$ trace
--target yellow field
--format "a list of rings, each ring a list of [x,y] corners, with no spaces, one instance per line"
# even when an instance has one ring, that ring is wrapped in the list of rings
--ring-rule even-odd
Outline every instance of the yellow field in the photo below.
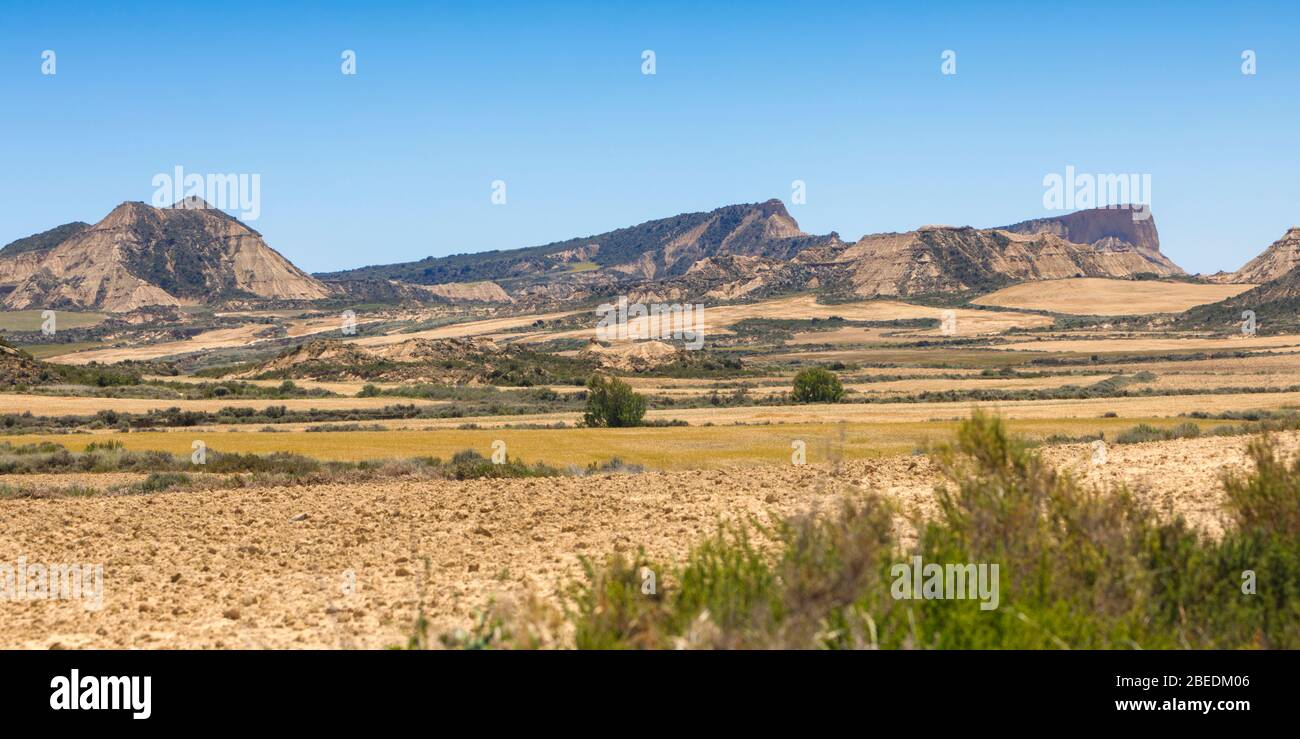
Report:
[[[1220,357],[1211,359],[1203,359],[1095,365],[1097,371],[1116,372],[1134,372],[1146,369],[1159,375],[1189,373],[1235,374],[1244,384],[1249,384],[1251,375],[1296,372],[1300,372],[1300,353],[1256,353],[1245,356]]]
[[[914,342],[922,332],[913,330],[909,331],[855,326],[851,326],[832,330],[799,332],[786,342],[786,346],[829,345],[880,344]]]
[[[17,345],[18,348],[26,352],[36,359],[46,359],[65,354],[93,349],[103,346],[101,342],[81,342],[75,343],[33,344]]]
[[[14,331],[40,331],[44,321],[41,310],[25,310],[23,311],[8,311],[0,312],[0,329]],[[105,319],[105,315],[99,313],[55,311],[55,330],[90,326],[100,323]]]
[[[92,441],[117,440],[130,450],[158,450],[189,456],[194,440],[204,440],[209,450],[246,453],[294,452],[324,460],[358,460],[435,456],[446,459],[460,450],[473,449],[488,457],[496,440],[505,441],[509,456],[529,462],[543,461],[558,467],[606,462],[615,457],[654,469],[718,468],[751,464],[790,464],[793,441],[804,440],[809,464],[845,459],[869,458],[907,454],[928,443],[949,439],[957,421],[910,421],[836,424],[791,424],[764,426],[603,429],[442,429],[375,432],[301,432],[265,433],[250,431],[235,433],[203,429],[150,432],[0,436],[0,441],[18,445],[50,441],[78,451]],[[1143,422],[1164,428],[1187,420],[1170,418],[1084,418],[1067,420],[1045,419],[1010,421],[1010,427],[1018,433],[1040,439],[1053,434],[1083,435],[1104,431],[1109,436]]]
[[[1174,281],[1141,281],[1094,278],[1072,278],[1068,279],[1027,282],[1013,285],[972,301],[976,304],[1007,308],[1038,310],[1077,315],[1128,315],[1181,312],[1198,305],[1217,302],[1241,293],[1256,286],[1247,284],[1197,284]]]
[[[188,411],[215,411],[228,407],[263,409],[269,406],[284,406],[290,410],[333,410],[379,408],[396,404],[437,405],[447,402],[422,399],[381,397],[359,398],[354,397],[273,399],[203,399],[197,400],[165,399],[115,398],[31,395],[2,393],[0,397],[0,413],[22,413],[30,410],[33,414],[47,416],[71,415],[90,416],[101,410],[137,413],[176,407]]]
[[[922,348],[863,348],[833,349],[821,351],[797,351],[768,355],[763,358],[774,363],[799,361],[809,363],[875,363],[895,365],[899,368],[883,370],[885,374],[913,373],[915,365],[930,365],[947,368],[997,368],[1022,365],[1046,355],[1035,353],[1007,351],[1000,344],[997,349],[936,347]],[[947,369],[937,369],[941,372],[951,371]]]
[[[1011,351],[1090,353],[1170,353],[1188,351],[1230,351],[1254,349],[1287,349],[1300,346],[1300,335],[1256,336],[1235,335],[1230,337],[1198,337],[1176,338],[1151,337],[1077,339],[1049,339],[1006,344],[1001,347]]]
[[[267,327],[257,323],[233,328],[208,330],[189,339],[128,347],[112,347],[81,352],[53,357],[51,361],[67,364],[84,364],[94,361],[106,364],[130,360],[144,361],[167,356],[212,349],[244,346],[255,342],[257,333]]]

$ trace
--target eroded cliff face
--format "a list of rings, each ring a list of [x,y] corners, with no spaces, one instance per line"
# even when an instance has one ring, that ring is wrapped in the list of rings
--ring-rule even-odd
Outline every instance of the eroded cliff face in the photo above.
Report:
[[[10,309],[49,308],[98,309],[122,313],[151,305],[179,305],[217,302],[229,298],[256,298],[278,300],[315,300],[330,296],[330,288],[298,269],[264,242],[259,234],[223,212],[192,203],[184,207],[158,209],[135,201],[118,206],[98,223],[41,252],[34,261],[27,251],[5,258],[0,254],[0,285],[14,285],[3,304]]]
[[[1136,247],[1145,252],[1159,252],[1160,242],[1154,218],[1135,218],[1135,212],[1128,208],[1095,208],[1053,217],[1034,219],[1002,227],[998,230],[1024,234],[1050,233],[1072,243],[1089,244],[1123,242]]]
[[[45,252],[29,251],[10,255],[0,255],[0,285],[15,285],[33,275],[39,270],[41,262],[45,256]]]

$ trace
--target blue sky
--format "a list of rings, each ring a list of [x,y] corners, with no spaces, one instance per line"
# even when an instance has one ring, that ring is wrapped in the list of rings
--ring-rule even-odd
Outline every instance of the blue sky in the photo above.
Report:
[[[846,239],[933,223],[992,226],[1044,215],[1042,178],[1072,165],[1080,172],[1151,174],[1151,203],[1167,255],[1190,271],[1234,270],[1300,220],[1300,42],[1297,3],[1061,3],[797,3],[331,3],[79,4],[1,0],[0,13],[0,244],[72,220],[97,221],[121,200],[151,200],[154,174],[173,171],[259,173],[262,215],[252,223],[274,247],[311,272],[465,252],[539,244],[684,212],[790,196],[792,180],[807,182],[807,203],[789,208],[806,232],[837,231]],[[357,75],[340,73],[342,50],[357,51]],[[491,182],[506,181],[507,205],[491,205]],[[57,53],[57,75],[41,75],[41,52]],[[941,52],[957,53],[957,75],[941,75]],[[1255,50],[1259,73],[1243,76],[1241,53]],[[656,75],[640,73],[645,49],[656,52]]]

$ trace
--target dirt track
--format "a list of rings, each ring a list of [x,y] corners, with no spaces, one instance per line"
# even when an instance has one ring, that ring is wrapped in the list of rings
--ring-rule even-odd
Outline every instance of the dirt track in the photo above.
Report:
[[[847,463],[837,478],[814,466],[532,480],[347,485],[117,497],[0,501],[0,562],[104,563],[104,608],[91,613],[76,601],[0,601],[0,647],[382,647],[402,642],[414,620],[426,556],[431,567],[422,600],[436,632],[468,624],[489,598],[533,589],[545,595],[578,573],[578,557],[645,548],[655,557],[678,558],[722,517],[783,515],[830,503],[859,484],[891,496],[908,512],[932,511],[934,474],[924,457],[897,457]],[[1180,512],[1211,534],[1223,526],[1217,477],[1222,466],[1243,466],[1246,436],[1110,447],[1107,465],[1094,468],[1087,445],[1049,448],[1048,457],[1095,483],[1128,485],[1163,512]],[[1284,437],[1291,450],[1300,445],[1300,433]]]

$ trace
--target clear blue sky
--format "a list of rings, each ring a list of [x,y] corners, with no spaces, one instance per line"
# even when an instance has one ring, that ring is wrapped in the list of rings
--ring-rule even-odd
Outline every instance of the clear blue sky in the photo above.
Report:
[[[0,1],[0,244],[72,220],[97,221],[121,200],[151,200],[153,175],[183,164],[187,171],[259,173],[262,216],[253,224],[277,250],[312,272],[470,251],[527,246],[736,202],[789,199],[792,179],[807,182],[808,203],[790,208],[804,230],[847,238],[934,223],[992,226],[1044,215],[1042,177],[1073,164],[1080,172],[1151,173],[1153,209],[1166,253],[1190,271],[1234,270],[1300,220],[1300,10],[1290,2],[893,3],[873,8],[864,3],[476,3],[24,3]],[[340,74],[340,52],[357,51],[358,75]],[[507,182],[508,205],[490,204],[490,182]],[[939,74],[944,49],[957,52],[957,76]],[[41,76],[41,51],[57,52],[57,75]],[[1240,73],[1244,49],[1257,52],[1258,75]],[[657,54],[657,75],[641,75],[643,49]]]

